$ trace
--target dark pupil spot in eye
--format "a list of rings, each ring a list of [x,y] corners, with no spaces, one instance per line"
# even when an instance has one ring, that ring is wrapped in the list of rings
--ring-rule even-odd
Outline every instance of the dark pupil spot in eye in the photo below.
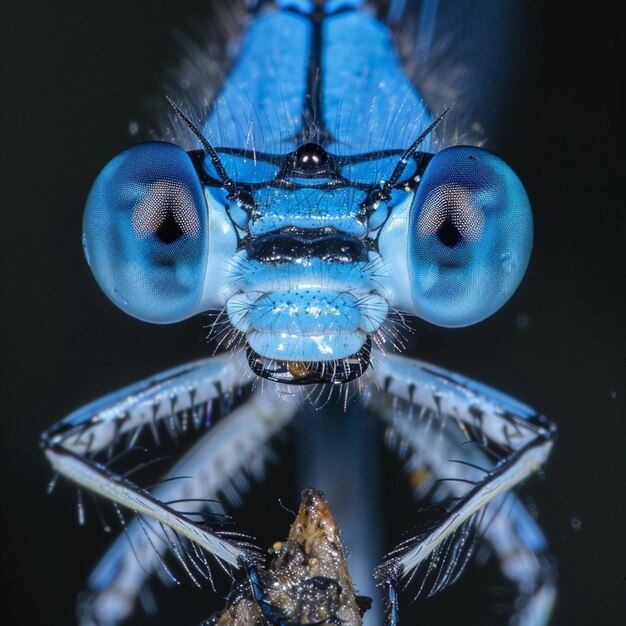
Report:
[[[178,239],[182,234],[182,230],[175,217],[172,212],[168,210],[166,216],[157,229],[155,233],[161,242],[167,244],[172,243]]]
[[[457,228],[451,220],[448,217],[437,230],[436,234],[440,242],[447,247],[451,248],[457,245],[462,239],[461,234]]]

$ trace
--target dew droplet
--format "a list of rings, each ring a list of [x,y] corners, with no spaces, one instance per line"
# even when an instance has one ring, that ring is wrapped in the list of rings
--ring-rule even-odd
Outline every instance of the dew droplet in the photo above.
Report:
[[[530,320],[530,316],[526,313],[522,313],[517,316],[515,322],[517,330],[524,330],[529,327]]]
[[[88,250],[86,234],[84,233],[83,232],[82,239],[82,244],[83,250],[88,266],[91,266],[90,256]]]
[[[115,296],[119,303],[120,303],[124,306],[128,306],[130,304],[129,303],[122,293],[118,290],[117,289],[113,289],[113,294],[114,292]]]
[[[500,259],[500,263],[502,268],[505,273],[510,274],[514,273],[516,269],[517,265],[516,260],[514,255],[509,252],[501,253]]]

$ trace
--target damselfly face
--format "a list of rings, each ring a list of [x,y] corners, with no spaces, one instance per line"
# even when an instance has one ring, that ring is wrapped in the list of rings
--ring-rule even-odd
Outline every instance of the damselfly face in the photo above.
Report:
[[[528,406],[467,377],[383,350],[396,311],[444,326],[464,326],[488,317],[512,295],[525,271],[533,241],[529,200],[518,178],[498,157],[477,147],[449,146],[435,119],[394,53],[392,25],[402,18],[404,2],[390,3],[389,10],[361,0],[248,2],[250,22],[228,75],[216,78],[216,93],[184,91],[180,105],[169,100],[177,117],[161,132],[175,143],[144,143],[126,149],[106,166],[91,189],[84,216],[84,250],[93,273],[106,295],[127,313],[147,321],[169,324],[208,310],[220,311],[212,333],[225,353],[179,366],[125,387],[74,411],[42,435],[42,445],[54,471],[113,504],[126,532],[93,573],[79,612],[82,625],[117,624],[130,615],[151,573],[161,568],[174,580],[161,552],[170,550],[196,584],[213,579],[205,553],[245,575],[219,624],[360,624],[365,605],[355,597],[340,558],[335,527],[311,505],[270,564],[259,563],[257,552],[237,534],[205,521],[204,512],[217,499],[237,492],[248,476],[260,477],[269,440],[299,417],[302,395],[286,392],[283,384],[344,383],[359,378],[360,399],[384,422],[388,442],[399,450],[419,499],[437,500],[437,516],[391,552],[373,574],[387,595],[386,626],[398,626],[397,586],[415,580],[420,595],[435,594],[457,579],[480,540],[495,552],[505,576],[518,590],[511,624],[547,624],[555,597],[554,575],[544,538],[521,503],[507,491],[541,467],[551,450],[556,428]],[[319,440],[320,453],[310,484],[361,494],[343,507],[349,527],[362,542],[359,589],[368,584],[375,516],[365,504],[376,482],[356,426],[336,415],[340,428],[319,431],[296,456],[311,464],[310,444]],[[144,489],[116,468],[118,453],[142,442],[149,429],[158,447],[163,431],[176,440],[190,429],[207,430],[155,488]],[[428,44],[434,21],[433,3],[425,3],[419,41]],[[179,145],[190,130],[202,148],[185,152]],[[208,83],[211,60],[194,59],[193,66]],[[331,551],[332,569],[311,548],[324,544]],[[138,517],[127,525],[119,507],[131,509]],[[196,107],[197,125],[184,112]],[[427,58],[420,42],[418,62]]]
[[[146,143],[125,150],[107,165],[92,188],[84,218],[84,248],[89,264],[102,289],[120,308],[141,319],[161,323],[175,322],[209,309],[225,309],[232,326],[246,336],[250,368],[261,377],[288,383],[346,382],[361,376],[369,366],[371,344],[392,310],[401,310],[446,327],[475,323],[497,310],[515,290],[527,266],[532,243],[532,219],[527,196],[518,178],[499,158],[477,147],[451,147],[434,155],[417,151],[390,150],[346,156],[329,152],[320,144],[307,142],[288,154],[252,153],[232,148],[187,152],[169,143]]]

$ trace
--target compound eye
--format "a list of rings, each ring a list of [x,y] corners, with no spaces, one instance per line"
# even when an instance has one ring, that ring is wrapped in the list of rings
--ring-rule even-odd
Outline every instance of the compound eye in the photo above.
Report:
[[[409,250],[409,268],[413,301],[419,315],[430,322],[443,326],[464,326],[480,321],[493,313],[505,303],[516,289],[527,267],[532,246],[533,229],[530,205],[523,186],[513,171],[498,157],[482,149],[470,147],[452,147],[437,153],[426,168],[410,213]]]
[[[83,222],[83,242],[86,258],[98,283],[108,297],[124,311],[142,320],[159,323],[175,322],[197,313],[201,294],[207,256],[207,210],[200,182],[190,158],[182,149],[168,143],[144,143],[127,149],[110,161],[97,178],[91,190],[86,204]]]

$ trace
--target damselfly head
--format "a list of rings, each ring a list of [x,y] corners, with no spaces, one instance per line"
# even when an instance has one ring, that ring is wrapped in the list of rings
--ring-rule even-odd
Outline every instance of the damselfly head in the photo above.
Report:
[[[107,165],[92,188],[84,216],[85,255],[102,289],[123,310],[148,322],[171,323],[210,309],[224,309],[229,322],[245,338],[249,365],[258,376],[275,381],[300,385],[320,383],[342,384],[360,377],[369,367],[372,341],[384,349],[386,321],[391,310],[403,311],[442,326],[463,326],[485,319],[506,302],[523,276],[532,246],[532,221],[528,199],[517,177],[498,157],[476,147],[452,147],[433,155],[417,149],[445,116],[446,111],[428,125],[408,149],[345,155],[332,153],[319,143],[306,142],[286,154],[261,153],[237,148],[213,147],[175,103],[169,102],[202,143],[202,149],[188,153],[169,143],[146,143],[125,150]]]

